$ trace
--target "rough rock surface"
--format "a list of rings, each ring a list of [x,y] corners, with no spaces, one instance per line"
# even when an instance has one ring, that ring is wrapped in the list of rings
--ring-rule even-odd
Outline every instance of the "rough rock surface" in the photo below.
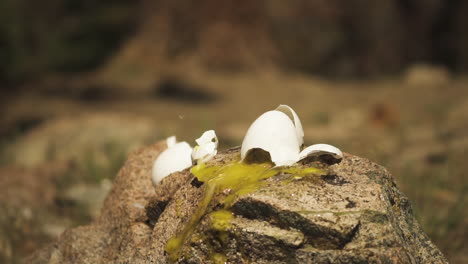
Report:
[[[317,161],[300,166],[321,166],[327,173],[320,175],[309,175],[284,182],[287,175],[277,175],[270,178],[255,191],[238,196],[230,209],[235,214],[223,231],[215,228],[208,215],[204,215],[196,226],[192,236],[185,242],[178,263],[217,263],[221,262],[236,263],[446,263],[445,258],[422,231],[412,214],[410,203],[396,186],[391,176],[384,168],[365,159],[347,154],[340,163],[330,165]],[[189,170],[174,174],[164,179],[158,187],[154,188],[150,179],[152,163],[166,145],[162,142],[131,154],[115,181],[113,188],[106,200],[99,219],[89,225],[68,230],[53,244],[37,252],[28,259],[26,263],[169,263],[168,254],[163,250],[167,240],[182,230],[193,214],[203,194],[205,184],[196,181]],[[222,164],[231,161],[240,154],[238,149],[231,149],[216,156],[210,163]],[[216,196],[207,208],[208,213],[220,207],[219,200]]]

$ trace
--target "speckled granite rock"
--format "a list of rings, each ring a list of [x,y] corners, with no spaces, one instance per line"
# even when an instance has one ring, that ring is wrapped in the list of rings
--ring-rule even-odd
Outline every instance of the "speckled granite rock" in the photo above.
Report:
[[[177,263],[217,263],[226,261],[230,263],[446,263],[445,258],[423,232],[413,216],[408,199],[397,188],[390,175],[384,168],[365,159],[347,154],[340,163],[328,165],[319,161],[301,165],[301,167],[320,166],[326,173],[298,178],[282,175],[270,177],[255,191],[237,196],[230,209],[234,216],[222,231],[214,226],[208,213],[220,208],[220,195],[215,196],[182,248]],[[205,184],[198,182],[188,170],[174,174],[164,179],[156,189],[152,186],[150,177],[152,162],[166,145],[161,142],[136,152],[131,155],[117,177],[112,190],[106,200],[99,219],[87,226],[75,228],[64,232],[56,242],[30,257],[27,263],[168,263],[169,259],[164,247],[168,240],[183,229],[194,213],[204,193]],[[239,155],[238,149],[232,149],[218,155],[208,163],[223,164],[232,161]]]

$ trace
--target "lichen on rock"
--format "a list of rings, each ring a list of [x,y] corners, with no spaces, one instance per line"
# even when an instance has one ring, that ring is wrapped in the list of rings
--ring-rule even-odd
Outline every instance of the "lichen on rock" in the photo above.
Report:
[[[30,257],[27,263],[225,263],[446,263],[445,258],[423,232],[412,214],[409,201],[398,189],[389,173],[382,167],[365,159],[346,154],[340,163],[330,165],[319,160],[284,168],[273,168],[266,165],[238,165],[239,147],[218,154],[205,164],[173,174],[163,179],[156,188],[151,183],[151,163],[164,148],[163,142],[133,153],[116,178],[113,189],[107,198],[99,219],[87,226],[68,230],[53,244]],[[242,180],[222,179],[220,175],[231,169]],[[167,243],[177,239],[176,252],[172,255]],[[263,172],[255,171],[255,166],[263,166]],[[253,166],[244,168],[234,166]]]

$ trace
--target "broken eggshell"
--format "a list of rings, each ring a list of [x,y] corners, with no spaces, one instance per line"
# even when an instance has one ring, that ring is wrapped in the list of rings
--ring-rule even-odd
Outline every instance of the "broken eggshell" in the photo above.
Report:
[[[291,165],[297,161],[299,157],[299,153],[302,139],[298,137],[298,133],[295,125],[288,115],[281,111],[273,110],[265,113],[255,120],[249,128],[244,138],[241,148],[241,157],[243,161],[245,159],[250,160],[248,156],[253,155],[260,149],[269,153],[272,161],[277,166],[284,166]],[[259,155],[264,157],[266,155]]]
[[[273,162],[277,166],[289,166],[301,160],[311,157],[325,155],[331,156],[336,160],[341,160],[343,156],[342,152],[336,147],[326,144],[316,144],[308,147],[301,151],[299,150],[303,144],[304,133],[301,122],[298,116],[292,108],[286,105],[281,105],[275,110],[266,112],[254,121],[247,132],[241,147],[241,157],[243,161],[248,162],[256,162],[254,163],[269,161]]]
[[[302,125],[300,120],[297,114],[296,113],[292,108],[287,105],[279,105],[276,109],[276,111],[280,111],[286,114],[294,123],[295,128],[299,143],[300,146],[302,146],[304,142],[303,137],[304,139],[304,133]]]
[[[198,145],[193,150],[192,155],[191,153],[192,157],[193,160],[202,161],[206,161],[213,157],[213,156],[217,154],[218,140],[216,134],[214,130],[207,130],[209,131],[204,132],[201,137],[195,140]]]
[[[322,155],[329,155],[333,157],[333,158],[337,160],[341,160],[343,158],[343,154],[341,150],[331,145],[327,144],[315,144],[306,148],[300,152],[299,156],[299,160],[301,160],[312,157],[318,157]]]
[[[154,185],[157,185],[162,179],[175,172],[184,170],[192,165],[192,158],[191,160],[192,149],[187,142],[181,142],[177,143],[175,136],[169,137],[166,141],[168,148],[161,153],[157,158],[154,163],[152,171],[152,181]]]
[[[174,136],[170,136],[172,137],[168,137],[166,140],[166,144],[168,148],[172,147],[173,146],[177,143],[176,141],[176,137]]]

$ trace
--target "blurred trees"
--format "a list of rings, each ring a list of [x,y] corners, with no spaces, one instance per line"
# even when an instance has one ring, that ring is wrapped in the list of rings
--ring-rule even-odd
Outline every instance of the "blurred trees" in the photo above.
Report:
[[[254,70],[268,65],[291,71],[297,71],[339,77],[366,77],[376,75],[396,73],[410,64],[419,62],[442,64],[456,71],[468,70],[468,34],[464,34],[468,25],[468,2],[460,0],[350,0],[346,1],[334,0],[261,0],[257,1],[241,0],[158,0],[154,1],[108,0],[103,1],[81,0],[45,0],[40,2],[28,0],[2,0],[0,4],[0,77],[9,80],[35,76],[47,72],[64,72],[88,71],[103,63],[115,51],[119,54],[126,53],[125,59],[135,56],[135,61],[146,66],[156,63],[155,56],[170,60],[185,57],[195,57],[205,68],[213,70]]]
[[[39,1],[17,0],[1,0],[0,5],[0,77],[9,80],[22,79],[49,72],[72,72],[88,70],[98,64],[120,45],[121,38],[135,28],[135,21],[138,16],[136,9],[137,5],[132,0],[106,0],[102,1],[84,0],[49,0]]]
[[[346,1],[334,0],[293,0],[289,1],[273,0],[250,1],[246,0],[200,1],[147,1],[147,10],[156,10],[151,14],[158,17],[166,26],[166,35],[161,36],[160,41],[166,41],[166,54],[171,57],[189,53],[199,54],[205,65],[218,68],[235,65],[249,66],[272,63],[284,69],[337,76],[369,76],[380,74],[396,73],[412,63],[428,63],[443,64],[453,70],[466,70],[467,66],[465,49],[466,39],[464,32],[467,25],[468,6],[465,0],[383,0],[379,1],[365,0],[350,0]]]

